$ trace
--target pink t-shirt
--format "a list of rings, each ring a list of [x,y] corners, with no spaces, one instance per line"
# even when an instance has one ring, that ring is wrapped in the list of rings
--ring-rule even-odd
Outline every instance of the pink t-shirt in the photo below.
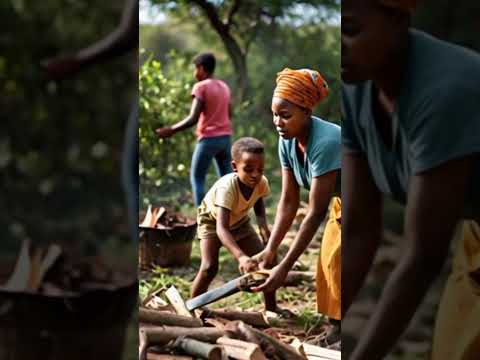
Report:
[[[203,108],[198,121],[196,133],[199,140],[203,138],[220,136],[225,135],[232,135],[232,129],[229,115],[230,93],[230,89],[226,83],[217,79],[207,79],[194,84],[192,91],[192,96],[194,96],[203,102]]]

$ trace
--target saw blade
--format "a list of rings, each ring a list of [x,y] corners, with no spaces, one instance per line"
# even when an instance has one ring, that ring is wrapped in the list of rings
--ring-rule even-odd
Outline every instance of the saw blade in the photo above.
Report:
[[[224,298],[240,291],[239,284],[239,278],[237,278],[228,282],[222,286],[215,289],[210,290],[205,293],[186,301],[185,304],[188,310],[191,311],[200,307],[207,305],[220,299]]]

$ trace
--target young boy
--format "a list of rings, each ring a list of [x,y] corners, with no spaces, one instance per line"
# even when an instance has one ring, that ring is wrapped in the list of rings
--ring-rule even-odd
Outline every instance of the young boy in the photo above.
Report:
[[[263,198],[270,193],[268,181],[263,175],[264,167],[264,146],[259,140],[249,137],[244,137],[233,143],[231,152],[233,172],[222,177],[209,190],[198,209],[198,236],[200,240],[201,258],[201,265],[192,287],[192,297],[197,296],[207,291],[209,285],[216,275],[218,270],[218,260],[219,250],[223,244],[239,263],[239,271],[243,274],[257,269],[257,263],[250,257],[262,251],[270,235],[266,219]],[[276,311],[275,292],[264,293],[266,310]],[[263,243],[251,225],[248,212],[253,206],[263,241]]]

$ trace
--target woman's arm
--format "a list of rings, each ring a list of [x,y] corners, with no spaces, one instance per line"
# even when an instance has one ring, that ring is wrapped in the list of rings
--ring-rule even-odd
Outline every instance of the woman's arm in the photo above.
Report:
[[[371,266],[382,237],[383,222],[382,218],[383,206],[382,196],[372,178],[367,160],[363,154],[351,152],[344,148],[342,158],[342,278],[346,280],[342,282],[342,318],[350,306],[361,287]]]
[[[307,213],[301,224],[294,241],[287,253],[285,257],[278,266],[273,269],[270,276],[265,283],[253,290],[256,291],[264,291],[268,292],[273,291],[282,285],[285,278],[288,272],[293,266],[295,262],[305,250],[313,238],[324,218],[327,211],[329,202],[334,191],[337,173],[337,171],[333,171],[313,179],[309,195],[309,205]]]
[[[395,343],[405,329],[430,286],[440,271],[448,254],[451,239],[462,213],[472,161],[467,158],[453,160],[433,169],[423,172],[412,177],[410,183],[407,201],[405,225],[406,250],[389,278],[374,315],[370,320],[364,333],[352,355],[351,360],[367,359],[371,360],[380,359],[384,357]]]

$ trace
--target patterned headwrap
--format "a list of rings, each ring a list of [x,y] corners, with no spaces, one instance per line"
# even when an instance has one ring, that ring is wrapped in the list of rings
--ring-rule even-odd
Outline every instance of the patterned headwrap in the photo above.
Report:
[[[329,90],[326,82],[318,71],[307,69],[294,70],[286,68],[277,74],[276,83],[277,85],[272,96],[281,98],[301,107],[309,109],[313,109],[321,100],[328,96]]]
[[[413,13],[416,7],[418,1],[416,0],[379,0],[379,3],[384,6],[393,8],[410,13]]]

